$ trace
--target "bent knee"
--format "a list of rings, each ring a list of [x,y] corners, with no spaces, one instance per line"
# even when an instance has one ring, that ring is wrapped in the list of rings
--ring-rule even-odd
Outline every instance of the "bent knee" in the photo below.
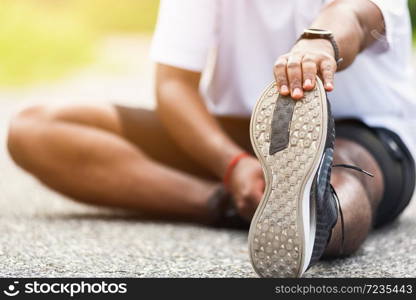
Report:
[[[53,105],[41,106],[41,105],[29,107],[20,112],[15,118],[15,120],[32,120],[56,122],[65,122],[98,127],[105,129],[114,130],[118,130],[118,117],[117,110],[111,105],[67,105]]]
[[[73,124],[72,125],[93,127],[119,134],[122,132],[121,127],[117,112],[113,106],[109,105],[51,105],[45,106],[39,105],[26,108],[20,112],[11,120],[8,134],[7,143],[8,149],[11,156],[17,164],[23,167],[27,166],[31,159],[32,154],[30,149],[46,141],[42,137],[55,128],[54,125],[58,123]]]
[[[22,140],[25,140],[25,137],[31,134],[31,132],[35,129],[36,125],[45,120],[45,112],[46,108],[43,106],[33,106],[24,109],[12,118],[10,124],[8,134],[8,146],[14,149]]]
[[[13,159],[17,164],[22,165],[24,161],[24,157],[26,150],[29,146],[29,145],[33,140],[31,136],[40,122],[44,119],[45,111],[45,107],[41,106],[33,106],[25,109],[20,112],[15,116],[11,120],[8,132],[7,139],[7,146],[10,154]]]

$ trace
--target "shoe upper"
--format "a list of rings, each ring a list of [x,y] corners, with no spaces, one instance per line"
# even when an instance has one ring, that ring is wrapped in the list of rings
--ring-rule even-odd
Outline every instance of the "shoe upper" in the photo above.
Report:
[[[338,206],[331,187],[330,181],[333,157],[335,138],[335,124],[332,115],[329,101],[327,99],[328,107],[328,120],[327,137],[324,151],[318,171],[315,176],[311,189],[311,203],[315,203],[316,215],[316,231],[313,249],[309,267],[316,263],[322,256],[326,248],[331,236],[332,230],[336,223],[338,218]]]

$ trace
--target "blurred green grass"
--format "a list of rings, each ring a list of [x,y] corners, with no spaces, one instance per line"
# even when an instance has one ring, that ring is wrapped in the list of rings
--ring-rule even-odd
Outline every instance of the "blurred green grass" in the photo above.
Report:
[[[146,33],[150,34],[153,30],[157,14],[158,0],[0,0],[0,86],[22,85],[56,79],[79,67],[95,61],[97,46],[100,40],[107,35],[125,33]],[[409,0],[409,5],[414,31],[414,39],[416,42],[416,0]]]
[[[100,39],[107,35],[122,33],[152,33],[157,14],[158,1],[154,0],[33,0],[0,0],[0,86],[21,85],[56,79],[73,70],[94,60],[97,45]]]
[[[413,35],[413,39],[414,45],[416,48],[416,0],[408,0],[409,9],[412,21]]]

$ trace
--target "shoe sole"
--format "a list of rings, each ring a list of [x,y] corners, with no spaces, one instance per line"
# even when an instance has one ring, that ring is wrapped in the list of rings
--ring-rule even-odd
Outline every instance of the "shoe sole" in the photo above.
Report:
[[[260,162],[265,176],[265,192],[252,220],[249,233],[249,249],[252,265],[257,274],[262,277],[301,277],[307,268],[311,257],[315,236],[315,216],[314,203],[310,203],[310,191],[313,180],[319,166],[324,151],[327,132],[328,119],[326,95],[322,83],[318,77],[315,89],[309,92],[305,92],[305,96],[300,100],[296,101],[292,111],[281,109],[277,116],[288,122],[287,146],[274,154],[270,154],[271,137],[273,113],[276,105],[283,108],[295,100],[279,95],[274,83],[267,87],[255,106],[250,123],[250,136],[252,145],[256,155]]]

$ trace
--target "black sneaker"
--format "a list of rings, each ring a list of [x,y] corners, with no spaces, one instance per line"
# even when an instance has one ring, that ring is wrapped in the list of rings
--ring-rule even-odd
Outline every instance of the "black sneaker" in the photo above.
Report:
[[[249,235],[249,248],[252,264],[257,274],[263,277],[299,277],[322,256],[338,218],[338,204],[330,182],[335,136],[334,122],[322,83],[318,77],[315,89],[306,93],[301,100],[296,101],[278,94],[275,84],[270,84],[258,101],[252,115],[250,129],[252,145],[264,171],[266,185],[265,192],[251,223]]]

